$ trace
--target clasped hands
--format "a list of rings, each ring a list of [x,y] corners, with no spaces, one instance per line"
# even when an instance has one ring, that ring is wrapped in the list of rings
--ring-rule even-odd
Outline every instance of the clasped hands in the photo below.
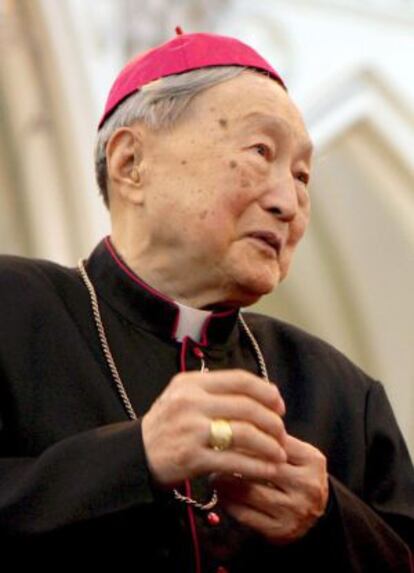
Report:
[[[285,413],[285,405],[276,386],[246,371],[240,370],[225,370],[202,373],[188,372],[176,375],[143,418],[142,423],[143,440],[149,468],[155,481],[163,488],[171,488],[185,480],[204,475],[212,475],[219,494],[220,506],[241,523],[255,530],[275,544],[285,544],[302,537],[324,513],[328,498],[328,480],[325,457],[318,449],[287,434],[282,418]],[[230,420],[232,433],[231,448],[216,452],[210,445],[211,422],[218,419]]]

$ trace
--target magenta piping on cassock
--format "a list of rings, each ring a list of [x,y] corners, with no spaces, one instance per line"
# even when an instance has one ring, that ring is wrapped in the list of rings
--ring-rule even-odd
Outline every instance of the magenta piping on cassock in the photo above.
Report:
[[[107,236],[104,241],[106,247],[112,258],[119,267],[135,282],[143,288],[150,292],[154,296],[172,305],[176,310],[176,314],[173,327],[172,334],[171,333],[172,338],[175,338],[176,332],[178,327],[179,319],[179,308],[174,301],[161,293],[149,285],[141,279],[127,267],[119,257],[114,248],[111,241],[110,236]]]
[[[194,515],[192,507],[189,505],[187,505],[187,510],[193,544],[195,561],[195,567],[196,573],[202,573],[201,564],[200,548],[199,543]],[[184,337],[182,344],[180,358],[180,368],[181,372],[186,372],[186,367],[185,358],[189,339],[188,337]],[[188,479],[185,482],[185,495],[190,498],[192,497],[191,485]]]

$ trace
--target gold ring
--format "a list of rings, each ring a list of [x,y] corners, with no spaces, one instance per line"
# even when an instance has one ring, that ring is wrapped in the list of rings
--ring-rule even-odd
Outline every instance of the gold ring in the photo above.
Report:
[[[230,422],[224,419],[216,419],[211,421],[210,428],[209,444],[214,450],[218,451],[222,451],[230,447],[233,439],[233,434]]]

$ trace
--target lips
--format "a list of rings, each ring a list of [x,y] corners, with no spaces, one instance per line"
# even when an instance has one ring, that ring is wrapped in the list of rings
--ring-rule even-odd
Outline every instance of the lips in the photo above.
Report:
[[[248,233],[247,237],[255,239],[259,241],[263,244],[269,247],[279,255],[281,248],[281,239],[274,233],[270,231],[255,231],[251,233]]]

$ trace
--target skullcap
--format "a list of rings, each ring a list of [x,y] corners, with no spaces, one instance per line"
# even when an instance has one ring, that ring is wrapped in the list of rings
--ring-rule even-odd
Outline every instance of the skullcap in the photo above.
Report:
[[[235,38],[215,34],[203,33],[183,34],[181,28],[176,28],[177,36],[165,43],[133,58],[120,72],[110,90],[106,103],[104,111],[99,123],[99,129],[106,120],[123,100],[147,84],[160,78],[197,69],[215,66],[239,66],[257,69],[266,72],[286,90],[284,83],[280,76],[267,61],[260,56],[253,48]]]

